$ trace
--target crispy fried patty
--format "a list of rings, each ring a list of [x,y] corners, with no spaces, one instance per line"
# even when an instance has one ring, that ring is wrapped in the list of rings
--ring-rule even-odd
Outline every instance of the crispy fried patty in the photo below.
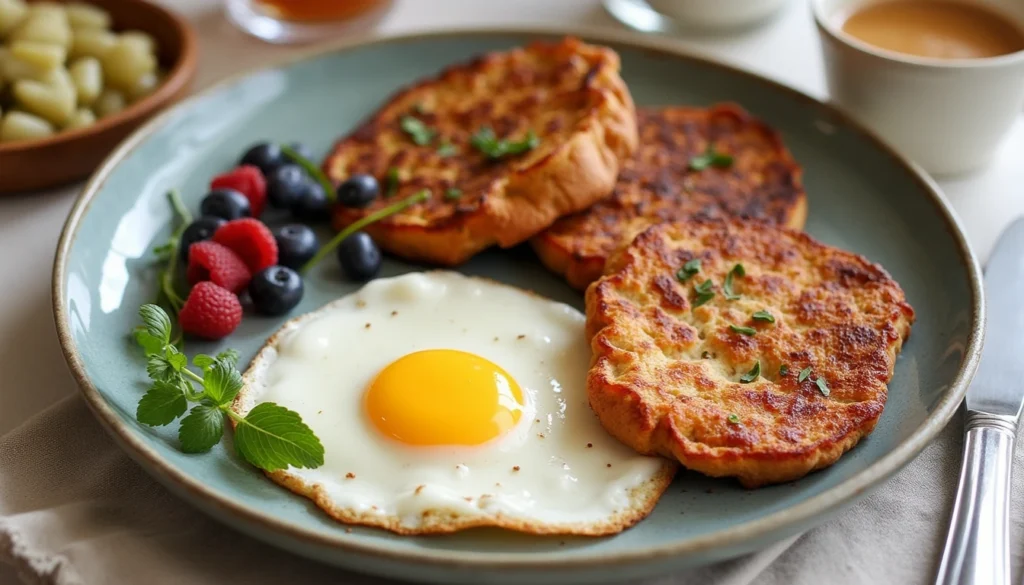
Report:
[[[574,287],[583,288],[601,275],[607,259],[615,250],[651,224],[694,217],[736,217],[762,219],[801,230],[806,218],[806,197],[801,179],[802,171],[784,145],[778,133],[736,105],[722,104],[709,108],[673,107],[642,109],[638,111],[640,146],[634,157],[625,163],[612,196],[582,212],[563,218],[531,241],[545,265],[565,277]],[[700,170],[691,169],[691,161],[708,150],[710,144],[716,152],[732,155],[732,164],[727,168],[710,167]]]
[[[367,230],[384,249],[411,260],[455,266],[490,245],[513,246],[551,225],[559,217],[582,209],[611,193],[622,162],[634,152],[637,142],[635,112],[629,92],[619,75],[619,58],[613,51],[568,38],[556,43],[538,43],[501,53],[492,53],[454,67],[398,93],[356,131],[338,143],[324,165],[325,172],[337,184],[356,172],[375,175],[385,194],[365,210],[337,208],[333,223],[338,229],[425,188],[432,198],[426,203],[372,225]],[[497,138],[515,142],[526,139],[531,132],[540,140],[534,150],[493,160],[472,144],[473,137],[486,128]]]
[[[760,222],[733,220],[696,220],[650,227],[610,260],[607,274],[587,288],[587,329],[594,354],[587,385],[591,404],[607,431],[640,452],[678,459],[685,467],[713,476],[734,476],[747,487],[792,480],[831,464],[873,429],[883,409],[898,352],[908,335],[915,315],[898,284],[879,266],[862,257],[821,244],[805,234]]]

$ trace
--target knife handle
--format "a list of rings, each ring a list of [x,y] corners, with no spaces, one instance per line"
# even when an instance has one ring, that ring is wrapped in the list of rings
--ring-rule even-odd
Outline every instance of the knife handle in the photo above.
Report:
[[[968,410],[963,459],[958,488],[945,548],[935,585],[1010,585],[1009,540],[1009,503],[1011,468],[1016,426],[1011,418]]]

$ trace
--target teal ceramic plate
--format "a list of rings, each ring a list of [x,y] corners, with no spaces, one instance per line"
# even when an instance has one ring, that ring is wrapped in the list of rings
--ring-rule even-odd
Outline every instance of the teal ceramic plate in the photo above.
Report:
[[[353,43],[225,82],[185,102],[144,127],[118,149],[91,180],[70,215],[58,249],[54,274],[54,312],[65,356],[92,410],[130,455],[177,494],[237,529],[303,555],[363,571],[410,579],[452,583],[590,582],[631,578],[714,561],[757,549],[821,522],[907,463],[951,419],[977,363],[983,324],[980,270],[950,209],[927,178],[859,128],[825,105],[758,77],[664,48],[655,41],[608,33],[576,33],[615,48],[622,56],[623,74],[638,104],[707,104],[735,100],[779,129],[805,171],[810,209],[807,231],[826,242],[862,254],[884,265],[903,286],[919,317],[891,382],[887,407],[874,433],[832,467],[794,483],[747,492],[733,483],[681,473],[650,517],[632,529],[612,538],[538,538],[481,529],[445,537],[399,537],[379,530],[356,528],[349,532],[308,503],[270,482],[223,445],[206,455],[190,456],[177,451],[176,429],[139,426],[132,415],[145,386],[142,360],[125,335],[135,326],[137,306],[154,298],[156,287],[150,250],[167,236],[171,215],[164,193],[177,187],[195,209],[210,177],[230,167],[247,145],[260,139],[303,140],[321,154],[395,90],[421,76],[481,52],[508,48],[553,31],[457,31]],[[463,268],[466,273],[485,275],[581,306],[582,297],[543,269],[528,249],[484,253]],[[307,283],[306,296],[295,313],[306,312],[353,290],[329,261]],[[228,341],[247,360],[283,319],[249,317]],[[391,261],[384,271],[390,275],[417,268]],[[215,349],[191,343],[189,351]]]

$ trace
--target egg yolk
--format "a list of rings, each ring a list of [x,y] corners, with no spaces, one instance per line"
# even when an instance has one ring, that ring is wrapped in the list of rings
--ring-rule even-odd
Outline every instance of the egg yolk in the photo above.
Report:
[[[371,383],[363,400],[370,419],[379,432],[403,443],[420,446],[447,445],[479,445],[502,435],[516,425],[522,415],[524,404],[522,391],[514,379],[498,365],[477,355],[451,349],[431,349],[408,354],[387,365]]]

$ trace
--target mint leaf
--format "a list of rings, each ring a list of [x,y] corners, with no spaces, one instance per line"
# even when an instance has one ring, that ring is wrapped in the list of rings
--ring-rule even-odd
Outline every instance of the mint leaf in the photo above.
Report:
[[[518,155],[536,148],[540,144],[540,140],[533,131],[529,131],[521,141],[510,141],[506,139],[498,139],[493,130],[486,126],[481,128],[471,137],[470,144],[491,160],[499,159],[507,155]]]
[[[178,371],[166,356],[157,354],[148,355],[146,369],[149,377],[155,381],[163,381],[174,382],[179,379]]]
[[[412,116],[403,116],[400,120],[400,126],[403,132],[405,132],[416,145],[423,146],[429,144],[434,138],[435,132],[426,126],[424,122]]]
[[[223,422],[224,416],[220,409],[213,405],[201,404],[192,408],[189,414],[181,422],[178,435],[182,451],[186,453],[203,453],[208,451],[220,441],[223,434]]]
[[[188,365],[188,361],[187,356],[181,352],[175,347],[172,344],[166,347],[166,356],[168,362],[175,372],[179,372]]]
[[[290,466],[301,468],[316,468],[324,463],[324,450],[319,440],[297,413],[272,403],[262,403],[253,408],[244,419],[236,419],[235,446],[240,455],[251,464],[266,471],[273,471]]]
[[[225,404],[231,401],[242,387],[241,375],[233,365],[226,361],[218,360],[204,372],[203,383],[206,395],[218,405]]]
[[[161,380],[157,380],[140,400],[137,409],[136,418],[141,423],[153,426],[162,426],[168,424],[185,413],[187,406],[187,400],[180,386],[171,382]]]
[[[215,358],[205,354],[198,354],[193,357],[192,361],[195,366],[199,368],[204,370],[208,367],[214,364],[216,360]]]
[[[162,354],[165,346],[163,340],[153,336],[145,328],[141,326],[136,328],[133,332],[134,337],[138,345],[144,349],[145,355]]]
[[[232,366],[237,365],[240,355],[238,351],[233,349],[227,349],[220,352],[215,356],[218,361],[224,361],[229,362]]]
[[[160,340],[166,345],[170,343],[172,325],[169,317],[165,311],[157,305],[151,304],[145,304],[140,307],[139,314],[148,334],[151,336]]]

